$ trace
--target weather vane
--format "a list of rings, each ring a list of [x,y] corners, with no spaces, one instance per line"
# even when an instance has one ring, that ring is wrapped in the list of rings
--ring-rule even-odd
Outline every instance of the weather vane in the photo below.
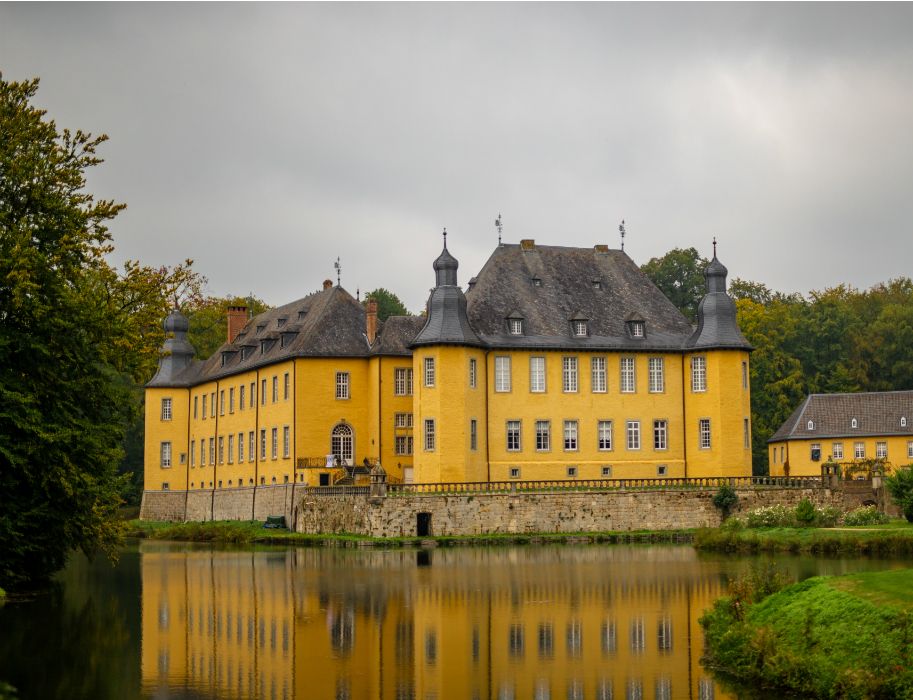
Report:
[[[502,231],[503,227],[501,214],[499,213],[497,218],[495,221],[495,225],[498,231],[498,245],[501,246],[501,241]]]
[[[334,263],[334,267],[337,273],[337,286],[341,286],[341,262],[338,256],[336,262]]]
[[[444,247],[446,250],[446,240],[447,234],[446,227],[444,227],[443,230],[443,239]]]
[[[619,226],[619,230],[621,238],[621,250],[624,251],[624,240],[626,233],[625,227],[625,223],[624,218]]]
[[[717,245],[717,241],[714,235],[713,242],[713,257],[716,258],[717,256],[716,249]]]

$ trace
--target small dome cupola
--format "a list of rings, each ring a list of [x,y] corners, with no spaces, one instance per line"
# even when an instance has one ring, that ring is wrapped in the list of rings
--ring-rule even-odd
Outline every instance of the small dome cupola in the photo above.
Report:
[[[173,309],[165,319],[163,325],[166,334],[185,333],[189,330],[189,322],[186,316],[180,313],[178,309]]]
[[[446,239],[447,234],[446,227],[443,231],[443,250],[439,257],[434,261],[433,265],[436,275],[436,286],[457,286],[457,271],[459,263],[447,250]]]
[[[716,240],[713,244],[714,250],[713,259],[707,267],[704,272],[708,293],[727,292],[726,283],[728,272],[727,268],[719,261],[716,255]]]
[[[718,259],[716,253],[716,238],[713,242],[713,259],[704,271],[707,290],[698,307],[697,327],[688,342],[688,347],[697,348],[728,348],[752,350],[751,346],[740,332],[736,317],[736,305],[727,293],[727,280],[728,270]]]
[[[177,309],[173,309],[163,322],[163,328],[165,332],[165,340],[162,347],[158,370],[147,386],[172,386],[178,375],[191,364],[195,354],[195,350],[188,340],[189,320]]]

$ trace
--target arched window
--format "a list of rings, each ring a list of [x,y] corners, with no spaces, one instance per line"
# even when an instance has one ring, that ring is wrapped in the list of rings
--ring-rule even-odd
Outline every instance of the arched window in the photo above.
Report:
[[[333,429],[331,435],[331,452],[341,464],[348,466],[352,466],[354,453],[353,447],[354,439],[353,431],[351,426],[344,423],[339,423]]]
[[[814,421],[810,420],[809,419],[807,426],[807,427],[809,431],[814,430],[815,426]]]
[[[900,422],[901,427],[906,427],[907,425],[907,421],[906,417],[901,417]]]
[[[857,428],[858,426],[858,422],[856,418],[854,416],[851,421],[851,427],[853,428]]]

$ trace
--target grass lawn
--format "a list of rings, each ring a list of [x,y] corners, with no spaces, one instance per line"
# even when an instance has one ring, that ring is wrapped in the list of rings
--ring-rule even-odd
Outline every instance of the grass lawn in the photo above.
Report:
[[[835,589],[865,600],[879,606],[888,606],[903,609],[913,608],[913,569],[901,569],[897,570],[875,573],[871,572],[854,574],[828,579],[828,584]]]

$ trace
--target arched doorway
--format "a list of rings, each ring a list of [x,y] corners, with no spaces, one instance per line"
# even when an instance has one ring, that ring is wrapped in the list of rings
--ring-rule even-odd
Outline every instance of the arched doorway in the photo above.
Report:
[[[346,466],[352,466],[354,463],[354,432],[351,426],[345,423],[340,423],[333,427],[331,434],[331,451],[338,462]]]

